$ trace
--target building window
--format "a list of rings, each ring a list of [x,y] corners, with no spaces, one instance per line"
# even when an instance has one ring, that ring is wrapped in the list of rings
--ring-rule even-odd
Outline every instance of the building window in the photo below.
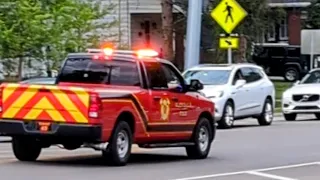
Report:
[[[275,41],[275,35],[276,37],[275,30],[275,25],[276,24],[272,23],[269,25],[268,32],[268,41]]]
[[[281,20],[280,23],[279,32],[279,36],[280,40],[288,40],[288,25],[287,18],[285,18]]]

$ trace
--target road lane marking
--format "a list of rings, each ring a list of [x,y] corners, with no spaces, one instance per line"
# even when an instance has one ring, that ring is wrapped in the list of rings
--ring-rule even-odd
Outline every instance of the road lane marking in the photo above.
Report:
[[[256,169],[243,171],[229,172],[225,173],[213,174],[197,176],[183,178],[175,179],[172,180],[192,180],[205,179],[217,177],[228,176],[243,174],[248,173],[246,172],[253,171],[257,172],[266,171],[277,170],[284,169],[295,168],[299,167],[315,165],[319,165],[320,163],[320,162],[308,162],[310,163],[305,163],[290,165],[283,166],[269,167],[271,168]]]
[[[281,176],[271,174],[265,173],[254,171],[249,171],[245,173],[248,174],[257,176],[269,178],[275,180],[297,180],[299,179],[295,179]]]

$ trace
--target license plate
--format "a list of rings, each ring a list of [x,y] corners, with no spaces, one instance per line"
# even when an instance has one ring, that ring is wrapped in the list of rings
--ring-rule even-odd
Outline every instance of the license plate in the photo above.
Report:
[[[38,127],[37,125],[37,130],[43,132],[47,132],[51,130],[51,123],[49,122],[39,122],[37,123]]]

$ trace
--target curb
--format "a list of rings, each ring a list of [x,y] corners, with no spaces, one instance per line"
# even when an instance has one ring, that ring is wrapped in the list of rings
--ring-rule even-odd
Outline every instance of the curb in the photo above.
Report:
[[[277,117],[282,117],[283,116],[282,113],[275,113],[274,116]]]

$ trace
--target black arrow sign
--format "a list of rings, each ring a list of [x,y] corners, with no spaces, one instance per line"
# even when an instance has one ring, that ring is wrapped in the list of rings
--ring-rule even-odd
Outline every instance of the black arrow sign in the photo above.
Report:
[[[232,44],[232,42],[228,40],[225,40],[225,41],[230,47]]]

